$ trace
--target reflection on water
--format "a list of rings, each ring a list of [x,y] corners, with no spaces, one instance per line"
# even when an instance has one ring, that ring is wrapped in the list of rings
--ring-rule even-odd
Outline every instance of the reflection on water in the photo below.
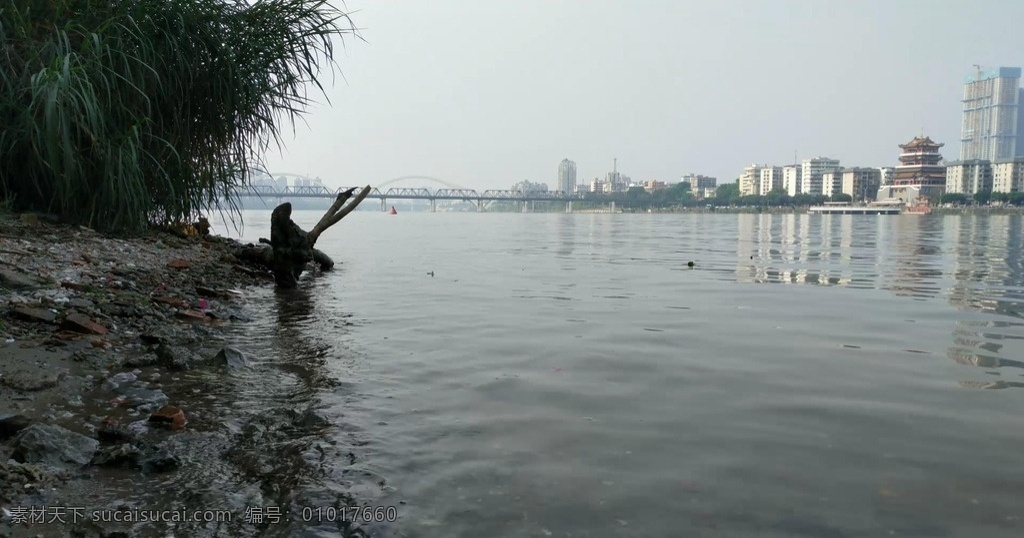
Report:
[[[576,242],[575,237],[576,234],[575,227],[577,219],[573,214],[564,214],[556,222],[555,232],[557,240],[556,243],[556,255],[571,262],[573,260],[572,255],[574,251]],[[566,264],[565,270],[575,270],[573,263]]]
[[[829,285],[861,289],[878,289],[919,301],[941,299],[966,312],[984,312],[1021,319],[1024,296],[1024,239],[1020,215],[911,216],[797,215],[738,215],[739,242],[736,280],[741,283],[777,283]],[[1005,342],[1024,340],[1024,323],[974,319],[957,321],[948,355],[955,363],[986,369],[989,375],[1002,375],[996,368],[1024,368],[1024,362],[1000,356]],[[1003,388],[1024,386],[1012,381],[963,381],[961,386],[977,388]]]
[[[368,535],[385,537],[684,536],[857,537],[1015,537],[1024,532],[1024,476],[1017,466],[1024,425],[1011,409],[1024,392],[989,390],[1024,386],[1024,322],[1017,314],[1021,285],[1020,219],[1009,217],[742,215],[403,214],[397,218],[365,212],[323,239],[323,250],[338,254],[340,271],[304,281],[300,291],[266,295],[267,313],[240,333],[254,353],[257,375],[241,373],[211,386],[243,448],[229,459],[244,470],[227,481],[260,494],[253,502],[283,506],[292,523],[266,527],[264,536],[331,536],[356,531],[302,519],[302,508],[363,504],[398,508],[399,521],[361,526]]]
[[[945,295],[956,306],[974,310],[986,310],[1008,315],[1018,315],[1024,274],[1024,242],[1021,217],[1016,215],[912,216],[799,215],[739,214],[737,281],[743,283],[798,283],[835,285],[867,289],[885,289],[902,296],[927,298]]]

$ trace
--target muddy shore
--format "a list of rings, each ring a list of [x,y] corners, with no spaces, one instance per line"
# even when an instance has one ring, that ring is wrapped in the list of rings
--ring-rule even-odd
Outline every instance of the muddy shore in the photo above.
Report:
[[[0,536],[135,536],[131,525],[99,522],[68,510],[111,510],[119,507],[99,504],[93,492],[104,487],[100,470],[152,477],[176,472],[187,456],[181,446],[193,424],[210,419],[175,399],[174,377],[179,372],[202,370],[216,371],[245,368],[249,358],[222,336],[234,325],[248,323],[253,315],[248,293],[274,285],[270,273],[240,264],[237,254],[246,246],[226,238],[155,231],[132,239],[108,237],[86,228],[54,224],[36,216],[0,215]],[[46,514],[31,513],[28,507],[45,507]]]

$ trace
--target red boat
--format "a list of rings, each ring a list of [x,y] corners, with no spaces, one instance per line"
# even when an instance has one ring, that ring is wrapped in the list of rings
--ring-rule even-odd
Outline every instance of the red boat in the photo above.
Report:
[[[918,198],[917,202],[914,205],[908,206],[904,212],[908,214],[927,214],[931,213],[931,207],[928,203],[928,200],[925,198]]]

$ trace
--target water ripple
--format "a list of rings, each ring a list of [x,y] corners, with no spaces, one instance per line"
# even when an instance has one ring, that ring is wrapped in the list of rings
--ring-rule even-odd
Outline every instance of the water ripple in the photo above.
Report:
[[[1024,384],[1024,255],[1020,217],[737,215],[514,215],[404,214],[398,219],[357,213],[348,225],[355,242],[325,235],[323,249],[346,253],[344,272],[317,280],[307,299],[272,301],[269,314],[253,324],[247,345],[259,359],[253,370],[214,393],[238,435],[256,435],[260,413],[299,423],[251,458],[242,483],[271,486],[272,450],[281,450],[290,478],[279,478],[286,503],[362,502],[400,507],[400,521],[372,528],[380,536],[976,536],[1011,537],[1024,533],[1018,455],[1024,424],[1011,410]],[[298,535],[329,535],[329,527],[293,525],[281,528]]]

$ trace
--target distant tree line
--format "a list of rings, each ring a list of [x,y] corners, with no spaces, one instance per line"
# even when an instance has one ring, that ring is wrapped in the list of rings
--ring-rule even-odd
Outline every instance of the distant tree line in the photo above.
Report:
[[[1018,192],[1005,193],[1005,192],[981,191],[972,195],[960,193],[946,193],[940,198],[940,202],[944,204],[963,205],[974,203],[985,205],[991,202],[997,202],[1015,206],[1019,206],[1024,205],[1024,193]]]

